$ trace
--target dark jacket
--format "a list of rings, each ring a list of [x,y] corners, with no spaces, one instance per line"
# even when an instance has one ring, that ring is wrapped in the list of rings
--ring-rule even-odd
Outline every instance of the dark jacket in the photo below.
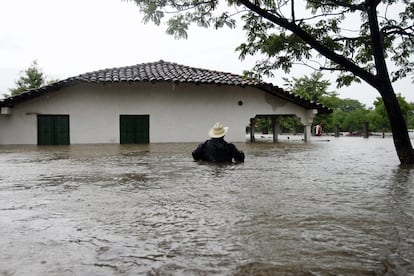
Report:
[[[235,145],[231,143],[227,143],[223,138],[213,138],[206,141],[198,146],[192,153],[194,160],[200,160],[212,162],[232,162],[233,158],[237,162],[244,162],[245,156],[243,152],[238,150]]]

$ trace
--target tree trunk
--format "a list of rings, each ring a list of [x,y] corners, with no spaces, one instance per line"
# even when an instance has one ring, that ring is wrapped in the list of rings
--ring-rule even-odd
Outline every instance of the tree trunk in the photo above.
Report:
[[[381,0],[366,0],[365,4],[370,30],[371,43],[375,62],[376,75],[371,85],[378,90],[384,102],[385,107],[387,111],[390,123],[394,141],[394,143],[399,159],[402,164],[414,164],[414,153],[409,136],[406,122],[404,118],[397,98],[394,92],[387,68],[384,46],[384,40],[383,35],[380,30],[377,15],[377,7]]]
[[[294,33],[310,46],[324,56],[365,81],[379,92],[384,102],[385,107],[387,111],[393,135],[394,143],[399,160],[403,164],[414,164],[414,153],[408,133],[408,129],[400,108],[399,103],[395,94],[389,76],[384,51],[383,42],[383,38],[379,28],[376,9],[381,0],[365,0],[364,10],[361,5],[354,8],[360,8],[367,13],[371,34],[370,34],[376,73],[375,75],[365,69],[360,67],[352,61],[344,56],[340,55],[333,50],[327,47],[299,25],[294,22],[263,9],[258,5],[247,0],[239,0],[239,2],[252,11],[273,23]]]
[[[414,151],[409,137],[407,125],[399,105],[398,100],[391,86],[378,89],[381,95],[384,102],[385,107],[387,111],[391,127],[395,148],[401,164],[414,164]]]

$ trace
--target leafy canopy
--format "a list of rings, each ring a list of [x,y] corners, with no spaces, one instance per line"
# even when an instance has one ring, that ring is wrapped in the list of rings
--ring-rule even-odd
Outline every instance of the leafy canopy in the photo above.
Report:
[[[30,66],[30,67],[25,70],[18,80],[15,81],[16,87],[14,88],[10,88],[9,91],[10,91],[12,96],[14,96],[28,90],[38,88],[43,85],[45,84],[45,77],[43,73],[39,68],[36,60],[34,60]]]
[[[291,81],[287,78],[282,78],[285,82],[284,86],[293,93],[303,98],[316,102],[320,102],[325,105],[322,101],[324,96],[335,95],[337,94],[334,92],[328,92],[327,90],[331,83],[327,80],[323,80],[323,74],[320,72],[313,72],[310,77],[305,76],[298,78],[293,77]]]
[[[54,82],[59,81],[56,79],[48,81],[47,78],[39,67],[37,62],[35,59],[30,66],[26,70],[22,71],[22,75],[15,81],[16,87],[9,89],[11,96],[17,95],[29,90],[38,88],[44,85]]]
[[[375,112],[375,116],[373,116],[373,127],[387,131],[391,129],[389,120],[388,119],[388,115],[385,108],[384,101],[379,96],[374,102]],[[400,106],[408,127],[412,127],[412,126],[409,119],[411,119],[410,115],[413,111],[414,109],[414,105],[407,102],[405,98],[400,94],[398,94],[397,97]]]
[[[339,71],[337,86],[349,85],[353,81],[359,81],[360,77],[372,85],[378,70],[378,52],[374,49],[376,42],[371,40],[372,32],[376,31],[372,26],[375,20],[377,24],[385,59],[393,64],[395,69],[390,75],[394,81],[413,74],[414,36],[414,2],[407,0],[291,0],[228,0],[221,2],[217,0],[128,0],[135,2],[144,14],[144,22],[151,21],[158,25],[165,19],[167,23],[167,32],[177,38],[187,38],[187,33],[191,24],[206,27],[220,28],[224,26],[234,28],[239,21],[243,22],[243,28],[247,33],[247,41],[236,48],[242,59],[249,55],[261,54],[264,58],[258,62],[251,74],[256,77],[264,75],[271,76],[274,69],[282,69],[288,73],[294,64],[303,64],[319,70]],[[378,16],[369,17],[371,10],[378,11]]]

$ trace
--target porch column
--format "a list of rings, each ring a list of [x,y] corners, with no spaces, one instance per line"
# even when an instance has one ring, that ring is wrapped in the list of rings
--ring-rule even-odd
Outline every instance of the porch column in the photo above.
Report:
[[[279,117],[277,116],[275,116],[271,118],[272,126],[273,142],[273,143],[277,143],[278,142],[278,138],[279,128],[280,127],[279,122]]]
[[[256,120],[255,118],[251,118],[250,121],[250,142],[253,142],[251,143],[255,142],[255,136],[254,138],[255,130],[255,124]]]
[[[304,141],[307,142],[311,140],[312,132],[312,126],[311,124],[307,124],[306,126],[305,124],[304,131]]]
[[[304,142],[307,142],[311,140],[312,132],[312,125],[314,117],[317,115],[318,111],[317,109],[306,110],[306,118],[301,118],[301,123],[305,126],[304,129]]]

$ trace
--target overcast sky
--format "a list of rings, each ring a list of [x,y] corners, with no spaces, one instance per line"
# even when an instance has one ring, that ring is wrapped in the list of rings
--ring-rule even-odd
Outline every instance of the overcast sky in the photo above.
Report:
[[[15,82],[24,70],[30,66],[33,60],[36,60],[43,73],[51,79],[63,79],[83,73],[106,68],[126,66],[147,62],[162,60],[190,66],[239,74],[254,65],[255,57],[241,61],[235,51],[236,47],[245,40],[245,34],[241,30],[192,28],[188,40],[177,40],[165,33],[165,26],[156,27],[152,24],[142,24],[142,16],[134,3],[116,0],[0,0],[0,94],[7,93],[9,88],[15,87]],[[378,95],[376,91],[366,85],[354,85],[350,87],[338,89],[332,85],[331,90],[339,92],[341,98],[354,98],[370,107]],[[311,71],[303,67],[297,67],[291,75],[287,75],[282,72],[277,72],[275,77],[268,81],[283,88],[283,77],[310,75]],[[414,102],[414,94],[412,82],[408,79],[395,84],[395,90],[403,95],[410,102]],[[326,78],[334,82],[331,74],[326,72]]]

